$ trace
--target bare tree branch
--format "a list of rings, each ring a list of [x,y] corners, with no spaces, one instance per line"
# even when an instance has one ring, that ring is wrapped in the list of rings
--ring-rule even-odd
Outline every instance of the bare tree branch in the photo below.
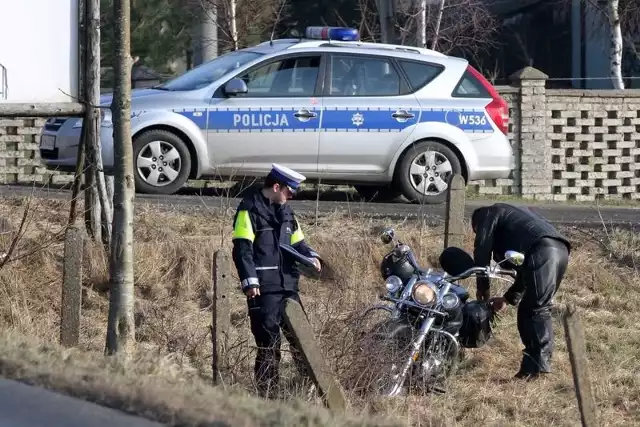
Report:
[[[495,26],[495,20],[487,8],[483,0],[425,0],[416,2],[412,0],[399,0],[397,7],[401,38],[403,44],[422,45],[422,40],[432,40],[430,48],[448,54],[454,51],[460,55],[467,55],[479,52],[487,49],[493,45],[492,37]]]

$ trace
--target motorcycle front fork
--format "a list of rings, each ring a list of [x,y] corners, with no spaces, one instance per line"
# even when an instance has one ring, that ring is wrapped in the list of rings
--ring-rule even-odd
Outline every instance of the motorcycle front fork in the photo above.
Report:
[[[407,374],[415,361],[424,341],[432,326],[435,320],[435,317],[430,317],[423,322],[419,331],[419,335],[413,342],[410,355],[405,362],[397,380],[389,394],[392,397],[398,395],[401,391],[406,379]]]

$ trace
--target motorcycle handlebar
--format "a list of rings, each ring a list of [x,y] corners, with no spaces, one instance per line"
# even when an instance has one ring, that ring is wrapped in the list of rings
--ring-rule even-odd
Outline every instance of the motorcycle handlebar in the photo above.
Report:
[[[503,269],[498,266],[492,271],[487,267],[477,267],[473,267],[458,275],[447,278],[451,281],[462,280],[471,277],[472,275],[481,274],[485,276],[490,276],[490,273],[501,275],[506,275],[511,277],[515,279],[517,274],[514,270]]]

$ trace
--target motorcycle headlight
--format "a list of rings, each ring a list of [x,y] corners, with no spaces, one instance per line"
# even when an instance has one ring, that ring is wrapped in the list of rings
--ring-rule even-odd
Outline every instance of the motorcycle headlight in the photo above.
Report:
[[[442,298],[442,305],[445,310],[449,310],[453,309],[457,307],[460,301],[458,296],[455,293],[449,292]]]
[[[428,305],[433,303],[436,299],[436,292],[434,288],[430,284],[426,282],[420,282],[414,286],[412,293],[412,297],[415,302],[420,305]]]
[[[385,286],[387,290],[390,294],[393,294],[398,291],[401,287],[403,283],[401,279],[399,277],[395,276],[391,275],[393,276],[389,276],[386,280]]]

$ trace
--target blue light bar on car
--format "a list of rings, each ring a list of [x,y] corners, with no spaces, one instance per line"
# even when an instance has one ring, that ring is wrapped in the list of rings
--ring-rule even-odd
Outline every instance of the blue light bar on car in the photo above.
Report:
[[[324,40],[354,41],[359,41],[359,33],[357,29],[345,27],[331,27],[313,26],[311,27],[307,27],[305,31],[305,36],[307,39]]]

